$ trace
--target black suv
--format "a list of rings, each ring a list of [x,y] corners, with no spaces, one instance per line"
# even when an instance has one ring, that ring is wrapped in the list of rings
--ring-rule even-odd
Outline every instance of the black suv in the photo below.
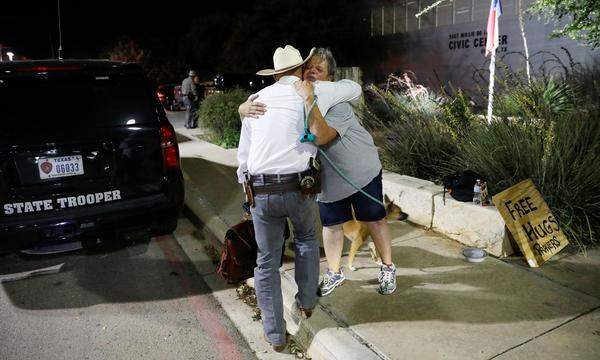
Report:
[[[146,229],[154,236],[173,232],[183,203],[183,181],[175,132],[140,66],[134,64],[95,60],[0,62],[0,251],[4,252],[60,242],[100,237],[104,234],[121,234],[127,231]]]

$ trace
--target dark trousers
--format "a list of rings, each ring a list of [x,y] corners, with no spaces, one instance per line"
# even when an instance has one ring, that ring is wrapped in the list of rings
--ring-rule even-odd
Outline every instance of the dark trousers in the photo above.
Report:
[[[198,109],[196,103],[192,101],[186,96],[184,96],[183,100],[186,110],[186,122],[185,127],[189,128],[193,128],[197,126],[197,115],[196,113]]]

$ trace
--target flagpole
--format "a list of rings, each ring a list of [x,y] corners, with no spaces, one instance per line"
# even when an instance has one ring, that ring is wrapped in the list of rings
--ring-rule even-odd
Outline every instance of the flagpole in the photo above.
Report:
[[[495,80],[495,61],[496,55],[495,51],[492,51],[491,55],[490,66],[489,88],[488,97],[488,103],[487,120],[490,125],[492,121],[493,107],[494,86]]]
[[[501,0],[491,0],[490,11],[486,28],[487,35],[486,50],[486,56],[491,53],[488,99],[488,105],[487,118],[488,124],[491,124],[493,119],[493,99],[494,93],[495,73],[496,51],[499,44],[499,18],[502,14],[502,9]]]

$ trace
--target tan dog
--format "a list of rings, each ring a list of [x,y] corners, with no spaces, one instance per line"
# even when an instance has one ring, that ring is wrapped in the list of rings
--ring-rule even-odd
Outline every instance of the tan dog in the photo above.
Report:
[[[370,236],[366,223],[354,219],[343,224],[343,228],[344,236],[348,238],[352,241],[349,253],[347,267],[353,271],[357,270],[353,265],[354,258],[367,237]],[[386,220],[405,220],[408,216],[404,213],[402,213],[401,208],[397,206],[386,196],[384,198],[384,202],[386,209]],[[372,259],[379,265],[382,263],[380,255],[377,251],[373,241],[368,244]],[[353,212],[353,218],[354,216],[354,210]]]

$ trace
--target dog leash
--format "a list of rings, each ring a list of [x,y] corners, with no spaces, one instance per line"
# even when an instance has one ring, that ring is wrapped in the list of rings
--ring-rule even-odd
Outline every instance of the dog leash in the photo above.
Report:
[[[327,155],[324,150],[317,146],[318,151],[321,156],[323,156],[332,167],[338,175],[342,178],[355,189],[360,192],[368,198],[377,203],[381,205],[385,208],[385,204],[381,201],[377,199],[360,188],[342,172],[332,160]],[[304,105],[304,111],[305,115],[304,120],[304,134],[300,138],[301,143],[311,142],[315,142],[315,136],[310,131],[308,125],[308,120],[311,113],[317,102],[317,95],[314,95],[314,100],[307,112],[306,105]]]

